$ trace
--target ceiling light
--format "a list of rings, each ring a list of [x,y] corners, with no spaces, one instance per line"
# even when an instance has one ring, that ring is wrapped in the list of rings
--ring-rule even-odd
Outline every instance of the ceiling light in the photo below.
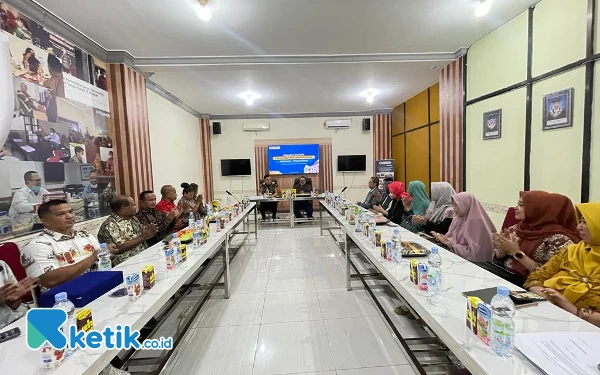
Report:
[[[360,95],[366,98],[366,99],[368,103],[372,103],[374,101],[374,97],[379,94],[379,90],[373,89],[370,89],[363,91]]]
[[[241,94],[240,95],[241,98],[245,100],[247,105],[251,106],[258,97],[258,94],[249,91]]]
[[[208,0],[198,0],[198,4],[199,3],[196,7],[196,12],[199,18],[204,21],[208,21],[212,18],[212,13],[210,8],[208,8]]]
[[[477,17],[481,17],[485,15],[490,12],[492,0],[479,0],[475,10],[475,16]]]

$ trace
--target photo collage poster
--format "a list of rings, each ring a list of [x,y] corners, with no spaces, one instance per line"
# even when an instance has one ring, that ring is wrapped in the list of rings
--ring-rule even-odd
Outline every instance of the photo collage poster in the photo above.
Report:
[[[8,40],[12,84],[4,85],[0,89],[12,88],[14,102],[11,122],[0,126],[11,128],[1,132],[0,148],[0,212],[9,212],[13,193],[24,185],[23,173],[32,170],[38,172],[42,180],[42,187],[54,194],[62,192],[69,195],[80,220],[93,218],[109,213],[108,203],[115,194],[115,167],[112,150],[113,144],[110,132],[110,115],[106,85],[106,66],[64,39],[30,19],[5,3],[0,2],[0,31]]]

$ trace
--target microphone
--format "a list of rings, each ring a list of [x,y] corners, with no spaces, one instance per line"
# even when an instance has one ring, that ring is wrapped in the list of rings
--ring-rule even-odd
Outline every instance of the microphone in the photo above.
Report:
[[[240,205],[242,203],[230,192],[226,190],[226,193],[230,196],[234,198]]]
[[[346,187],[348,186],[344,187],[342,191],[340,192],[338,196],[340,196],[346,191],[348,187]]]

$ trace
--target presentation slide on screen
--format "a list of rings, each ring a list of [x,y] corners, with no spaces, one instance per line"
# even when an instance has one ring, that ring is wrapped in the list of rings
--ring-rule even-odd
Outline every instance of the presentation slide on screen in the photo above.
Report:
[[[319,144],[304,144],[302,145],[272,145],[268,147],[269,173],[274,174],[300,174],[319,173]]]

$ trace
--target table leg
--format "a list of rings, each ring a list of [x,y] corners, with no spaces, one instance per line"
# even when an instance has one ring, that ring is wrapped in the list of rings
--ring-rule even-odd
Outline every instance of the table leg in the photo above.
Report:
[[[293,228],[294,228],[294,221],[293,204],[294,203],[293,199],[291,199],[289,200],[290,208],[290,227]]]
[[[258,237],[258,204],[256,204],[254,208],[254,215],[255,229],[254,231],[255,235],[255,239],[259,238]]]
[[[348,245],[349,237],[345,231],[344,234],[344,246],[346,257],[346,286],[348,291],[352,291],[351,280],[351,276],[350,255],[350,248]]]
[[[224,270],[224,296],[227,300],[230,296],[230,275],[229,252],[229,234],[226,234],[225,240],[224,257],[224,261],[225,265]]]
[[[322,210],[323,212],[323,207],[319,202],[319,212],[320,230],[320,235],[323,236],[323,217]]]

